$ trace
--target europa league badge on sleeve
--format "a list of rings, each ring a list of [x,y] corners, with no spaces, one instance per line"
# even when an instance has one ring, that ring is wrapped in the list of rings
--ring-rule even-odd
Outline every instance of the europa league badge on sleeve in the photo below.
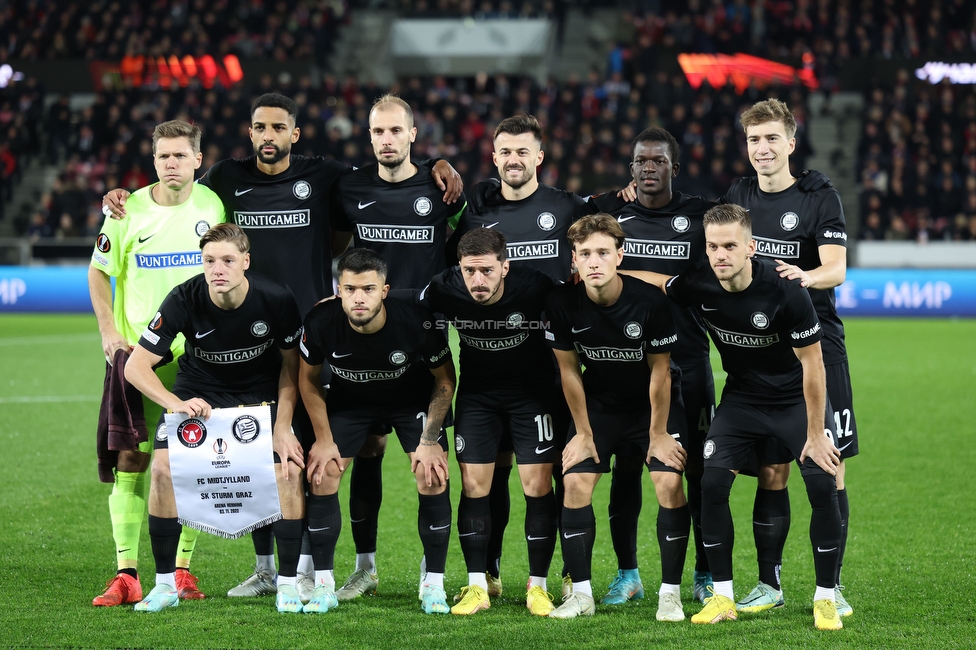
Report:
[[[169,436],[170,467],[180,524],[226,538],[237,538],[281,518],[274,467],[270,405],[212,409],[210,418],[188,417],[180,412],[165,415],[167,431],[176,433]]]

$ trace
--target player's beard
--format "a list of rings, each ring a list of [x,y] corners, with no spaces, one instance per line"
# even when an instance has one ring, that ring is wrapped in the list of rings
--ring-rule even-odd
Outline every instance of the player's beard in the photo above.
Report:
[[[378,163],[386,168],[390,170],[394,170],[400,167],[404,162],[406,160],[407,154],[406,152],[399,154],[396,158],[389,160],[385,160],[378,157]]]
[[[521,176],[514,181],[508,180],[507,173],[502,175],[502,181],[512,189],[519,189],[531,181],[534,176],[534,170],[519,166],[510,166],[505,168],[505,173],[512,169],[517,169],[521,168],[523,172]]]
[[[291,150],[290,145],[284,148],[280,148],[277,144],[271,143],[264,143],[261,145],[255,147],[255,152],[260,162],[271,165],[277,163],[290,155]],[[267,156],[262,153],[260,149],[266,146],[274,147],[275,153],[271,156]]]
[[[473,287],[469,290],[469,293],[473,299],[480,304],[486,304],[492,300],[498,292],[501,285],[500,281],[493,291],[486,285],[480,285]],[[482,291],[489,292],[486,297],[482,298],[475,297],[473,291]]]
[[[375,309],[364,316],[357,317],[350,314],[348,315],[348,319],[351,324],[356,327],[363,327],[367,325],[379,314],[382,307],[382,302]]]

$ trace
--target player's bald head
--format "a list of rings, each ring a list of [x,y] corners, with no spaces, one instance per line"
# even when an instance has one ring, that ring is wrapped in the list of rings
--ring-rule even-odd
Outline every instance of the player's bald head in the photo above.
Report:
[[[408,102],[394,94],[386,94],[376,99],[370,111],[370,118],[377,111],[386,111],[403,109],[407,122],[406,127],[410,130],[414,125],[414,113]]]

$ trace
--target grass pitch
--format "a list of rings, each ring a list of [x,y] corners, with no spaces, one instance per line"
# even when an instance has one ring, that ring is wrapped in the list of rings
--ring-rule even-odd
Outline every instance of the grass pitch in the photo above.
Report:
[[[659,573],[654,525],[656,507],[650,481],[646,479],[639,551],[647,598],[616,609],[599,606],[596,617],[572,621],[538,620],[525,610],[523,588],[527,567],[521,532],[524,504],[513,472],[513,505],[502,572],[506,591],[489,610],[472,617],[424,616],[415,597],[421,546],[416,533],[417,498],[404,456],[392,440],[387,456],[378,548],[379,594],[321,616],[277,614],[272,599],[226,599],[225,591],[251,572],[253,556],[249,538],[232,541],[201,535],[192,564],[208,599],[156,614],[137,614],[129,607],[98,609],[89,603],[115,571],[107,503],[110,486],[96,481],[94,432],[103,367],[97,328],[92,316],[0,316],[0,441],[4,462],[0,487],[0,647],[141,647],[308,648],[337,647],[540,648],[544,647],[631,648],[652,645],[715,648],[772,647],[972,647],[975,617],[969,606],[976,572],[976,498],[968,483],[976,457],[972,414],[976,405],[976,321],[851,319],[846,322],[862,454],[849,462],[848,477],[852,520],[843,580],[855,613],[837,633],[817,633],[812,624],[813,568],[807,535],[809,508],[798,472],[791,482],[793,525],[783,562],[786,609],[711,627],[654,621]],[[750,521],[754,480],[738,478],[731,498],[738,536],[735,558],[737,597],[752,588],[756,573]],[[593,565],[593,586],[599,597],[616,571],[605,519],[608,478],[597,487],[598,533]],[[455,535],[448,561],[447,590],[455,593],[467,579]],[[339,583],[354,567],[354,551],[348,529],[339,540],[336,573]],[[144,528],[140,557],[144,590],[153,585],[153,565],[148,535]],[[689,556],[683,587],[686,616],[699,610],[689,594],[693,559]],[[558,551],[548,581],[558,595]],[[454,506],[461,481],[452,460]]]

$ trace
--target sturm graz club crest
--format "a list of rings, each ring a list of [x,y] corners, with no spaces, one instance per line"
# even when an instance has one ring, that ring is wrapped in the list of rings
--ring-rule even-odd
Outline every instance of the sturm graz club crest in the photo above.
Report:
[[[703,457],[707,459],[711,457],[715,450],[715,443],[711,440],[707,440],[704,446],[703,451]]]
[[[415,213],[419,216],[427,216],[432,210],[432,201],[426,197],[419,197],[414,202],[413,206]]]
[[[510,328],[519,328],[524,321],[524,315],[519,312],[514,312],[508,317],[507,322],[507,326]]]
[[[407,358],[406,354],[401,351],[397,350],[392,352],[390,356],[390,362],[394,365],[401,365],[406,362]]]
[[[180,442],[187,448],[194,448],[198,447],[206,440],[207,434],[206,426],[202,420],[196,418],[192,418],[182,422],[178,427],[177,432],[177,436]]]
[[[250,415],[242,415],[233,422],[231,429],[234,436],[240,443],[245,444],[252,442],[258,437],[260,430],[260,425],[258,420],[254,417]]]
[[[786,212],[781,217],[780,223],[784,231],[791,231],[795,229],[799,222],[799,216],[794,212]]]
[[[674,231],[681,233],[686,232],[690,227],[690,221],[688,217],[684,215],[678,215],[673,218],[671,224]]]
[[[766,314],[762,312],[755,312],[752,316],[752,322],[754,326],[758,329],[762,330],[766,329],[769,325],[769,320]]]
[[[459,435],[455,435],[455,449],[456,453],[461,453],[465,447],[465,443],[463,438]]]
[[[547,231],[551,231],[555,227],[556,221],[555,216],[550,212],[543,212],[537,216],[537,223],[540,229]]]
[[[269,330],[269,326],[264,320],[260,320],[254,322],[251,327],[251,333],[256,337],[261,337],[267,334]]]
[[[207,221],[201,220],[196,223],[194,227],[194,231],[197,236],[201,237],[207,233],[210,229],[210,225]]]
[[[625,327],[624,332],[628,337],[632,339],[636,339],[641,336],[642,330],[640,326],[637,322],[632,321],[627,323]]]
[[[309,183],[304,180],[298,180],[293,187],[293,193],[295,197],[301,200],[305,200],[310,196],[311,190]]]

